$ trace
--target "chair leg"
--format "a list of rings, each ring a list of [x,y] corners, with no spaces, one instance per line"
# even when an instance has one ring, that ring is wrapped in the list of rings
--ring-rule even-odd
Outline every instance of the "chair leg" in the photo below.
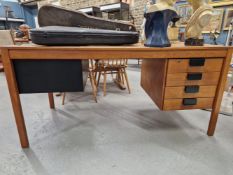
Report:
[[[94,76],[92,72],[88,73],[90,74],[89,77],[90,75],[90,80],[92,87],[93,96],[96,103],[97,103],[97,92],[96,85],[94,80]]]
[[[94,73],[94,77],[96,80],[97,76],[97,72]]]
[[[116,78],[117,82],[121,82],[122,77],[121,74],[120,70],[118,70],[116,76]]]
[[[93,80],[96,88],[97,90],[97,82],[96,77],[96,73],[93,73]]]
[[[101,72],[97,72],[99,73],[98,76],[97,82],[97,86],[99,86],[100,79],[101,75]]]
[[[55,106],[53,93],[48,93],[49,101],[50,107],[51,109],[55,109]]]
[[[121,68],[119,71],[120,72],[121,80],[122,85],[124,85],[124,73],[123,75],[124,69],[123,72]]]
[[[115,78],[114,79],[114,74],[112,70],[111,72],[111,76],[113,81],[116,80],[117,80],[117,73]]]
[[[65,102],[66,93],[63,93],[62,96],[62,106],[63,104],[64,106]]]
[[[103,75],[104,75],[103,89],[104,96],[106,96],[106,87],[107,75],[105,71]]]
[[[124,74],[127,86],[129,93],[130,95],[131,92],[128,78],[127,73],[125,67],[123,70],[123,74]]]

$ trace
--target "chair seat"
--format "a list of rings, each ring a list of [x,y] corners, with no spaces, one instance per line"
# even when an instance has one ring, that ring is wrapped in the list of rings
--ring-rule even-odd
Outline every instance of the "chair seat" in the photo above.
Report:
[[[126,67],[110,67],[104,66],[106,67],[98,67],[94,69],[93,68],[93,72],[97,72],[106,71],[120,71],[118,70]]]
[[[108,64],[98,63],[96,66],[97,70],[98,68],[103,69],[103,68],[106,69],[116,69],[117,70],[121,68],[125,68],[128,66],[123,64],[122,65],[116,64],[117,65],[112,64]]]

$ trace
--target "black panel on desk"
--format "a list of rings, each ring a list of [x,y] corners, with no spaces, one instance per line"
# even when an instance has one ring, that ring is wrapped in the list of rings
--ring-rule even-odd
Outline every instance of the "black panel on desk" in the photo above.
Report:
[[[13,62],[16,78],[18,85],[19,93],[23,94],[24,93],[37,93],[58,92],[73,92],[84,91],[85,86],[88,74],[88,61],[80,60],[14,60]]]

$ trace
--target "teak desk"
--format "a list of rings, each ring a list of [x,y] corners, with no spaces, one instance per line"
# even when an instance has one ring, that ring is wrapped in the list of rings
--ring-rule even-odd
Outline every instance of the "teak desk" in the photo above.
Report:
[[[10,94],[20,141],[23,148],[29,147],[29,143],[20,100],[19,80],[17,79],[19,71],[16,65],[22,63],[26,65],[27,61],[31,63],[36,62],[36,64],[48,61],[52,66],[66,60],[71,61],[77,61],[91,59],[113,59],[122,58],[133,59],[138,58],[143,59],[142,68],[141,84],[144,89],[161,110],[172,110],[195,109],[212,108],[208,131],[208,136],[213,136],[216,126],[222,98],[223,96],[228,71],[232,56],[232,47],[217,46],[191,47],[186,47],[181,44],[176,44],[169,48],[147,48],[141,45],[121,46],[97,46],[75,47],[49,47],[33,45],[31,46],[11,46],[1,47],[6,77]],[[45,93],[49,93],[50,108],[55,108],[51,89]],[[69,63],[67,69],[70,69]]]

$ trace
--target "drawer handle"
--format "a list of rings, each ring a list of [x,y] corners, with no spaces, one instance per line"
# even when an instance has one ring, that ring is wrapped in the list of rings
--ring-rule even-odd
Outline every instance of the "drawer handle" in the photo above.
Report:
[[[183,99],[183,105],[186,106],[190,106],[198,104],[197,103],[197,99],[195,98],[185,98],[187,99]]]
[[[198,87],[200,86],[185,86],[185,91],[184,89],[185,93],[198,93],[200,88]]]
[[[187,75],[187,80],[202,80],[202,73],[191,73]]]
[[[205,59],[204,58],[201,58],[197,59],[191,59],[189,60],[189,64],[191,67],[195,67],[204,66],[205,62]]]

